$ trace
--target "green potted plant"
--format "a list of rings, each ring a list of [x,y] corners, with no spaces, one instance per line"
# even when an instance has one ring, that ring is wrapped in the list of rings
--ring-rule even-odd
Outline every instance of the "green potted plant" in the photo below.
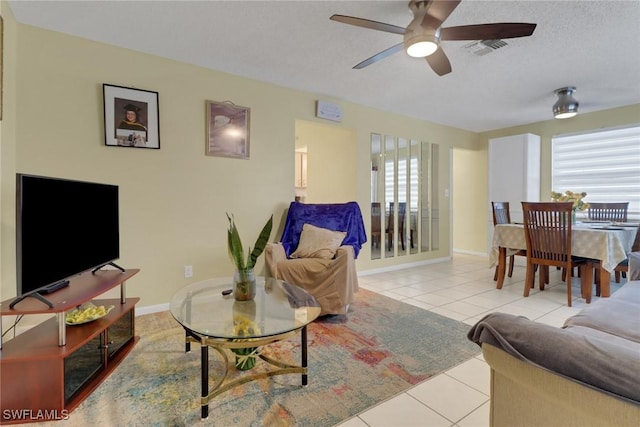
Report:
[[[226,214],[229,221],[228,238],[228,250],[230,258],[236,268],[234,275],[234,298],[239,301],[245,301],[254,300],[256,289],[255,276],[253,271],[257,258],[261,255],[265,248],[272,230],[273,216],[270,217],[260,233],[254,245],[253,250],[249,247],[248,255],[245,260],[245,253],[233,215]]]
[[[572,211],[572,223],[576,223],[576,212],[586,210],[591,206],[586,202],[582,199],[587,196],[587,192],[574,192],[567,190],[564,194],[553,191],[551,191],[551,197],[552,201],[557,202],[573,202]]]

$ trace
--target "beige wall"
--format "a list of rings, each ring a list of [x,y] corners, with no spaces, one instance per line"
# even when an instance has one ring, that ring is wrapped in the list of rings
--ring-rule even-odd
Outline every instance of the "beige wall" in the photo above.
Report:
[[[483,188],[483,194],[478,198],[476,193],[467,199],[463,196],[454,194],[454,202],[460,200],[461,206],[469,203],[469,199],[477,200],[483,208],[474,210],[474,214],[470,216],[468,210],[459,208],[458,204],[454,204],[453,224],[455,241],[453,247],[464,252],[481,253],[487,253],[487,241],[489,230],[486,225],[492,223],[488,215],[488,141],[493,138],[528,133],[539,135],[541,139],[541,184],[540,193],[543,200],[551,193],[551,140],[554,135],[558,135],[585,132],[598,129],[625,126],[633,124],[640,125],[640,105],[633,105],[614,109],[590,113],[583,113],[571,119],[559,120],[555,119],[509,128],[501,129],[480,134],[480,143],[474,152],[464,152],[457,150],[459,162],[454,162],[454,174],[467,175],[469,170],[474,170],[479,181],[473,185]],[[468,222],[470,218],[478,234],[470,238],[463,237],[459,230],[468,230],[471,226]],[[465,177],[456,182],[468,181]]]
[[[297,119],[337,128],[351,135],[355,142],[350,172],[354,178],[350,191],[361,206],[368,206],[370,193],[369,144],[371,131],[440,143],[443,155],[454,146],[473,147],[477,142],[477,134],[334,100],[344,108],[344,122],[334,125],[314,117],[316,94],[301,92],[37,28],[14,23],[15,29],[4,35],[9,46],[15,45],[15,58],[6,77],[16,94],[14,110],[3,123],[2,191],[2,299],[15,295],[15,236],[14,175],[18,172],[110,183],[120,185],[121,257],[118,263],[127,268],[140,268],[142,272],[130,281],[128,294],[141,296],[141,307],[167,303],[174,292],[188,283],[210,277],[231,276],[233,268],[226,251],[226,212],[234,213],[243,239],[252,242],[269,215],[274,214],[275,224],[272,241],[282,233],[283,214],[293,196],[295,125]],[[106,147],[104,143],[102,83],[159,91],[161,146],[159,150]],[[248,161],[204,156],[205,100],[229,101],[251,108],[251,157]],[[358,259],[358,270],[363,270],[448,256],[450,249],[447,236],[438,252],[408,256],[400,260],[371,261],[367,245]],[[442,215],[440,235],[449,236],[448,208]],[[450,172],[447,159],[442,158],[440,181],[448,182]],[[188,280],[183,277],[183,265],[193,265],[194,277]],[[259,271],[264,267],[262,258],[257,267]]]
[[[607,128],[625,126],[633,124],[640,125],[640,104],[597,112],[580,114],[574,118],[561,120],[556,119],[515,127],[486,132],[480,135],[482,142],[482,149],[488,151],[488,140],[492,138],[527,133],[535,134],[541,136],[541,196],[546,197],[551,192],[551,140],[553,136],[565,134],[578,133]]]
[[[118,184],[121,192],[121,257],[118,263],[128,268],[141,268],[141,273],[130,281],[128,294],[141,296],[141,307],[167,303],[176,289],[203,278],[231,276],[233,267],[226,254],[226,212],[234,213],[243,239],[252,242],[269,215],[274,214],[274,242],[282,232],[283,215],[293,195],[294,153],[297,119],[338,129],[354,136],[355,150],[352,172],[355,177],[355,198],[361,207],[370,205],[370,136],[372,132],[436,143],[441,147],[438,179],[441,183],[440,250],[371,262],[369,246],[365,244],[357,262],[359,271],[446,257],[451,253],[450,204],[444,193],[454,172],[450,169],[452,148],[464,148],[475,172],[482,209],[474,210],[473,219],[482,225],[467,232],[470,252],[486,252],[487,140],[492,137],[529,132],[543,136],[542,193],[550,191],[550,135],[639,122],[640,105],[609,112],[581,115],[565,122],[551,121],[488,133],[477,134],[389,113],[333,99],[343,107],[344,121],[336,125],[314,117],[316,94],[297,91],[15,23],[4,1],[1,12],[5,20],[4,83],[4,118],[0,125],[2,193],[0,251],[2,300],[15,295],[15,172],[20,172]],[[104,147],[102,83],[159,91],[161,150]],[[232,102],[251,108],[251,160],[241,160],[204,156],[205,108],[206,99]],[[457,209],[453,221],[468,220],[469,210]],[[183,278],[183,265],[194,265],[194,278]],[[370,220],[364,208],[367,228]]]
[[[453,184],[452,189],[453,219],[453,249],[459,252],[475,254],[486,254],[486,236],[483,232],[486,228],[486,218],[485,214],[488,191],[487,158],[488,153],[477,150],[453,149]]]
[[[15,201],[16,123],[16,90],[15,86],[16,76],[16,23],[10,8],[3,0],[0,4],[0,13],[3,18],[3,50],[2,54],[3,68],[2,74],[3,84],[2,91],[3,117],[0,123],[0,251],[0,276],[1,290],[8,286],[9,292],[15,293]]]

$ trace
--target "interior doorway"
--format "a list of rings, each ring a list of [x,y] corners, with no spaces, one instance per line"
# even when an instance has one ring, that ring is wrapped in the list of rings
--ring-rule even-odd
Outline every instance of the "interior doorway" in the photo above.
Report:
[[[295,160],[294,197],[305,203],[342,203],[357,200],[356,187],[356,136],[354,131],[337,126],[302,120],[296,120],[295,129]]]

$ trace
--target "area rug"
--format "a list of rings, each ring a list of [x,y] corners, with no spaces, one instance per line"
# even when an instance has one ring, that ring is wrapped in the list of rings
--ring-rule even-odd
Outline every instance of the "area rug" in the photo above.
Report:
[[[141,316],[135,320],[140,341],[119,367],[65,420],[54,425],[141,426],[191,426],[196,424],[218,426],[283,426],[326,427],[338,424],[478,354],[480,349],[466,339],[468,325],[366,290],[360,290],[347,316],[328,316],[318,319],[308,327],[308,349],[309,385],[302,388],[299,374],[276,376],[242,385],[216,397],[209,403],[209,418],[200,420],[200,347],[194,344],[191,353],[184,353],[184,331],[167,312]],[[265,352],[277,358],[300,363],[300,335],[266,347]],[[220,358],[215,351],[210,351],[210,385],[222,367]],[[264,362],[258,362],[254,370],[264,369]],[[231,367],[234,377],[244,374]]]

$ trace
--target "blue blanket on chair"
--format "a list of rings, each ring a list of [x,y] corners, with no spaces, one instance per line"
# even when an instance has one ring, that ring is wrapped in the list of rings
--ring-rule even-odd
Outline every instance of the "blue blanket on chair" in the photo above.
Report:
[[[297,249],[303,225],[307,223],[330,230],[348,232],[342,244],[353,246],[356,259],[362,246],[367,240],[364,224],[360,208],[356,202],[351,202],[339,204],[306,204],[298,202],[291,202],[281,240],[287,257]]]

